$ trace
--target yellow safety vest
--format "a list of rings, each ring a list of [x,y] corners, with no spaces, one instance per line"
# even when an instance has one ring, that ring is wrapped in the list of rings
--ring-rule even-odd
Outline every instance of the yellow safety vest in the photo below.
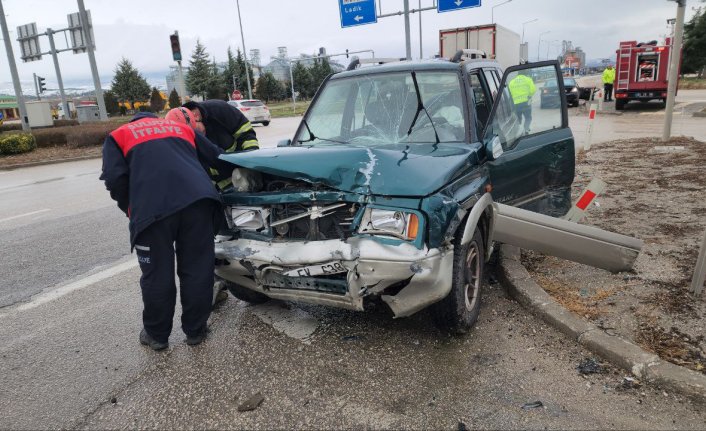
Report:
[[[519,75],[510,81],[508,87],[515,105],[528,102],[530,97],[536,92],[536,88],[532,79],[524,75]]]

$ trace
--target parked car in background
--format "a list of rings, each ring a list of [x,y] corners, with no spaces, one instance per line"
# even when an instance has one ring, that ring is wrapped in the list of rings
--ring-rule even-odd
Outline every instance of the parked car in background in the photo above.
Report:
[[[452,332],[467,332],[479,315],[485,263],[493,249],[494,201],[554,216],[564,215],[571,206],[571,186],[574,176],[575,151],[563,91],[555,93],[554,109],[539,109],[539,99],[531,102],[532,116],[519,117],[506,83],[521,73],[557,81],[560,72],[557,61],[527,64],[502,70],[498,62],[478,59],[455,62],[439,60],[395,63],[350,70],[332,75],[322,84],[293,137],[279,143],[277,148],[221,155],[222,159],[235,165],[232,187],[222,193],[228,227],[216,245],[216,274],[235,297],[254,304],[274,298],[360,310],[374,304],[386,305],[395,317],[405,317],[431,305],[435,322]]]
[[[566,96],[566,101],[568,106],[578,106],[580,99],[588,100],[590,97],[590,93],[591,89],[584,90],[573,77],[563,77],[563,83]],[[558,87],[556,79],[549,79],[546,83],[541,92],[541,108],[555,108],[558,101]]]
[[[268,107],[261,101],[256,99],[245,99],[241,100],[232,100],[227,102],[238,109],[247,117],[250,122],[254,124],[258,123],[267,126],[270,124],[271,118],[271,114]]]

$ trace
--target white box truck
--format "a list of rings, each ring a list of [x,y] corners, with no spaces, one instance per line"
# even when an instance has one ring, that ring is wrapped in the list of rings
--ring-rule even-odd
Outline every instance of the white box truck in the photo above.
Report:
[[[487,54],[487,58],[496,60],[504,68],[520,64],[520,35],[497,24],[484,25],[460,28],[448,29],[439,31],[440,57],[451,58],[461,49],[475,49],[483,51]]]

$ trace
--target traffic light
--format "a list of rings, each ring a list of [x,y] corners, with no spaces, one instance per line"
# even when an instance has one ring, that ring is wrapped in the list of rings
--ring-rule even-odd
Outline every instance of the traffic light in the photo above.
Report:
[[[46,91],[45,80],[45,78],[37,76],[37,84],[39,93],[42,93]]]
[[[181,61],[182,57],[180,48],[179,37],[177,33],[170,35],[170,39],[173,58],[174,61]]]

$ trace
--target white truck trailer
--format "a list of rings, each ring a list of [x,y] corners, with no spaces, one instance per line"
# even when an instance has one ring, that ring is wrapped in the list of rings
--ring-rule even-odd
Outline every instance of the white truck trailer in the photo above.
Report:
[[[520,35],[497,24],[489,24],[477,26],[440,30],[439,35],[440,57],[451,58],[461,49],[477,49],[485,52],[489,59],[494,59],[504,68],[520,64]]]

